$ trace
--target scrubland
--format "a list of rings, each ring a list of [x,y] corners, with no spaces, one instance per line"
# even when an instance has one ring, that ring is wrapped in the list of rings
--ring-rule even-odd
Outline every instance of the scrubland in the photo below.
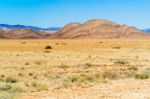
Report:
[[[129,99],[127,98],[136,99],[150,99],[150,41],[148,40],[1,40],[0,43],[0,99]]]

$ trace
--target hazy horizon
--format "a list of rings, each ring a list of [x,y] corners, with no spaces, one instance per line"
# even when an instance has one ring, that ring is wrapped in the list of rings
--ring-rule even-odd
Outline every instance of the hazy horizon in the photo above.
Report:
[[[150,14],[146,12],[150,10],[149,4],[150,6],[150,1],[148,0],[1,0],[0,3],[0,8],[1,6],[0,13],[1,11],[0,20],[0,24],[8,24],[12,25],[17,24],[27,25],[40,27],[44,27],[44,28],[56,26],[62,27],[67,24],[71,22],[78,22],[82,23],[92,19],[104,19],[115,22],[121,24],[127,24],[127,25],[136,27],[140,29],[150,28],[149,22],[148,19],[150,19]]]

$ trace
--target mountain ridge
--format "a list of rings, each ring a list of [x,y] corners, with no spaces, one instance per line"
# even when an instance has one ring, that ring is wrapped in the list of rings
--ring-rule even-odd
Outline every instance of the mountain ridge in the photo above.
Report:
[[[125,25],[121,25],[117,23],[110,21],[99,19],[92,19],[94,20],[90,20],[82,24],[77,22],[73,23],[71,23],[63,27],[62,30],[60,27],[58,30],[50,31],[39,29],[37,28],[39,27],[26,26],[26,27],[23,25],[10,25],[10,27],[8,26],[11,29],[3,28],[6,27],[4,24],[2,29],[1,27],[0,30],[0,38],[13,39],[24,39],[22,38],[39,39],[47,38],[52,39],[123,39],[121,38],[126,39],[150,39],[150,34],[144,32],[140,30],[135,27],[133,27]],[[0,26],[2,27],[1,24]]]
[[[24,29],[31,28],[29,29],[36,30],[44,30],[57,31],[61,29],[61,27],[55,27],[43,28],[34,26],[22,25],[18,24],[14,25],[4,24],[0,24],[0,28],[13,29],[22,29],[20,28]]]
[[[72,25],[77,23],[73,23],[64,27],[63,29],[54,34],[53,34],[52,38],[63,39],[110,39],[127,38],[149,38],[150,36],[150,35],[145,33],[138,29],[134,27],[132,27],[125,25],[121,25],[114,22],[109,21],[100,19],[92,19],[94,20],[90,20],[82,24],[79,23],[77,26],[72,28]],[[70,27],[70,29],[67,28]]]
[[[150,28],[146,28],[148,29],[141,30],[144,32],[150,33]]]

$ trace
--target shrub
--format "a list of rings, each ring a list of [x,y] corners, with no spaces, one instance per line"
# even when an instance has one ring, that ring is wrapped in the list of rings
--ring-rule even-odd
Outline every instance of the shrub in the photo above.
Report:
[[[113,49],[121,49],[121,47],[117,46],[118,47],[113,47]]]
[[[68,78],[71,82],[72,83],[85,83],[83,84],[90,83],[99,82],[101,79],[101,75],[97,74],[89,75],[80,74],[82,75],[78,75],[72,76]]]
[[[56,43],[56,45],[59,45],[59,43]]]
[[[25,64],[26,65],[30,65],[27,61]]]
[[[25,81],[24,84],[25,86],[29,86],[29,82]]]
[[[23,76],[23,74],[21,73],[19,73],[18,76]]]
[[[117,79],[119,75],[120,74],[116,74],[118,73],[114,71],[106,71],[102,73],[102,77],[104,78],[113,79]]]
[[[103,83],[107,83],[106,79],[105,79],[100,75],[102,74],[92,74],[90,75],[83,74],[79,75],[74,75],[67,77],[68,78],[64,80],[62,87],[65,88],[71,87],[74,86],[81,86],[81,87],[86,85],[90,85],[96,83],[101,83],[99,82]]]
[[[29,76],[33,76],[34,73],[29,72]]]
[[[10,85],[3,85],[1,86],[0,87],[0,91],[7,91],[11,89],[13,87]]]
[[[88,57],[89,59],[93,57],[91,56],[90,54]]]
[[[22,44],[26,44],[26,42],[24,41],[22,42],[20,43]]]
[[[144,70],[143,73],[146,74],[150,75],[150,68],[148,68]]]
[[[93,66],[92,65],[91,63],[90,63],[86,63],[84,66],[88,68]]]
[[[48,45],[44,48],[47,49],[51,49],[53,48],[49,45]]]
[[[120,65],[124,65],[128,63],[129,62],[127,62],[123,60],[118,60],[114,63]]]
[[[42,84],[38,82],[34,81],[30,84],[38,90],[36,91],[43,91],[41,90],[47,91],[48,89],[46,84]]]
[[[45,51],[43,52],[45,53],[49,53],[51,52],[47,50]]]
[[[37,65],[41,65],[43,63],[40,61],[36,61],[35,64]]]
[[[0,81],[4,82],[2,81],[4,81],[4,77],[0,77]]]
[[[35,75],[34,74],[33,79],[38,79],[37,75]]]
[[[130,66],[129,68],[128,66],[128,70],[130,70],[137,71],[138,69],[138,68],[134,66]]]
[[[61,68],[67,68],[69,67],[63,64],[62,64],[58,67]]]
[[[24,67],[21,67],[21,70],[24,70]]]
[[[134,78],[137,79],[149,79],[150,77],[148,74],[147,74],[141,73],[143,74],[135,74]]]
[[[5,75],[3,74],[1,74],[1,77],[5,77]]]
[[[17,83],[17,79],[11,76],[9,76],[5,78],[5,82],[8,83]]]
[[[0,79],[0,81],[4,81],[4,79],[5,75],[1,74]]]
[[[11,88],[11,92],[14,93],[19,93],[25,91],[19,86],[14,86]]]

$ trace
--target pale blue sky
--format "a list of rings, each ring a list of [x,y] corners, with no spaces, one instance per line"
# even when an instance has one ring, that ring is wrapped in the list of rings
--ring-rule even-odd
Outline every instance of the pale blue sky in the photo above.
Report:
[[[0,0],[0,23],[13,24],[18,24],[31,25],[43,27],[59,26],[63,26],[71,22],[84,22],[90,19],[94,19],[97,18],[101,19],[105,19],[116,22],[122,24],[127,24],[131,26],[135,26],[141,29],[146,28],[150,28],[150,12],[149,14],[150,8],[150,0]]]

